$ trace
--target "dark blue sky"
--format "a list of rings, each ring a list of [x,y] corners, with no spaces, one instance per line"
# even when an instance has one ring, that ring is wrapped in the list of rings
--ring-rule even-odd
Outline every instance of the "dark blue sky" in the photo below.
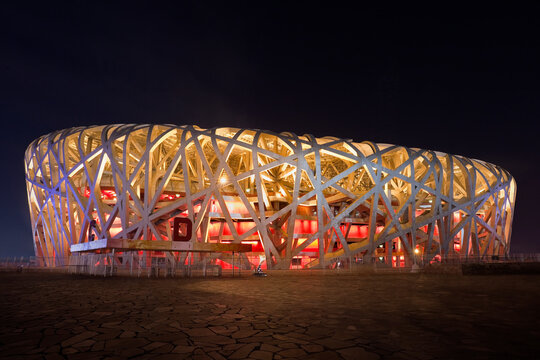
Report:
[[[82,125],[117,123],[159,123],[196,124],[202,127],[235,126],[367,140],[437,150],[492,162],[509,170],[517,180],[518,194],[512,242],[512,252],[540,252],[538,232],[538,144],[536,124],[540,114],[540,49],[539,7],[523,8],[363,8],[318,6],[311,3],[274,3],[267,6],[222,4],[216,7],[198,2],[165,5],[155,2],[112,4],[93,2],[19,2],[15,5],[2,5],[0,16],[0,117],[2,121],[2,235],[0,239],[0,256],[31,255],[33,251],[24,180],[23,156],[27,145],[35,138],[58,129]]]

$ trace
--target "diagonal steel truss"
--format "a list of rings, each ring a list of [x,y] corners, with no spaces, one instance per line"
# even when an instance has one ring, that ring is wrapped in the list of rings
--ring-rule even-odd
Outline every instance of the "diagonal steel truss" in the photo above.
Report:
[[[365,256],[389,262],[398,255],[409,264],[419,261],[429,261],[437,256],[482,257],[509,254],[516,184],[510,174],[498,166],[477,160],[426,150],[368,142],[357,143],[350,140],[235,128],[202,129],[196,126],[158,125],[110,125],[66,129],[41,137],[30,144],[25,155],[26,181],[36,256],[62,259],[69,255],[70,245],[88,241],[90,223],[93,219],[97,225],[91,230],[100,238],[171,240],[171,219],[178,216],[189,218],[193,222],[192,242],[249,242],[260,244],[270,268],[290,268],[293,259],[301,257],[308,259],[304,266],[325,266],[339,258]]]

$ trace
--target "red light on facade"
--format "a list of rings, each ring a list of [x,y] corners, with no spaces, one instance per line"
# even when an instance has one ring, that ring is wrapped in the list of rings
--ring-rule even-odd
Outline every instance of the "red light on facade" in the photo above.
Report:
[[[111,200],[117,197],[115,191],[111,190],[103,190],[101,191],[102,199],[104,199]]]

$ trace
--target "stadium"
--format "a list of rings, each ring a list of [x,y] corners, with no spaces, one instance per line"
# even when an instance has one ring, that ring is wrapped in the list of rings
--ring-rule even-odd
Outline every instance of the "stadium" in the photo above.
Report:
[[[72,253],[112,254],[119,264],[130,260],[172,259],[176,261],[253,269],[260,264],[269,269],[329,268],[355,263],[380,263],[392,267],[404,267],[449,259],[484,259],[509,255],[516,185],[511,175],[499,166],[482,161],[423,149],[335,138],[226,127],[205,129],[194,126],[130,124],[82,127],[60,130],[36,139],[28,147],[25,156],[26,183],[35,255],[44,266],[66,265]],[[235,251],[238,256],[237,265],[229,263]]]

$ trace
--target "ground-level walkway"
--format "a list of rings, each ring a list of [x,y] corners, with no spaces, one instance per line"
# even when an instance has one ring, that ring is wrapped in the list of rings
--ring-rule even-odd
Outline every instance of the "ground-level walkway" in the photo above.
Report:
[[[294,358],[317,359],[457,359],[461,358],[492,359],[538,358],[540,351],[540,275],[465,276],[453,274],[416,274],[282,273],[260,278],[247,275],[234,278],[181,278],[169,279],[83,276],[45,272],[0,272],[0,357],[18,359],[97,359],[101,358],[180,359],[277,359]]]

